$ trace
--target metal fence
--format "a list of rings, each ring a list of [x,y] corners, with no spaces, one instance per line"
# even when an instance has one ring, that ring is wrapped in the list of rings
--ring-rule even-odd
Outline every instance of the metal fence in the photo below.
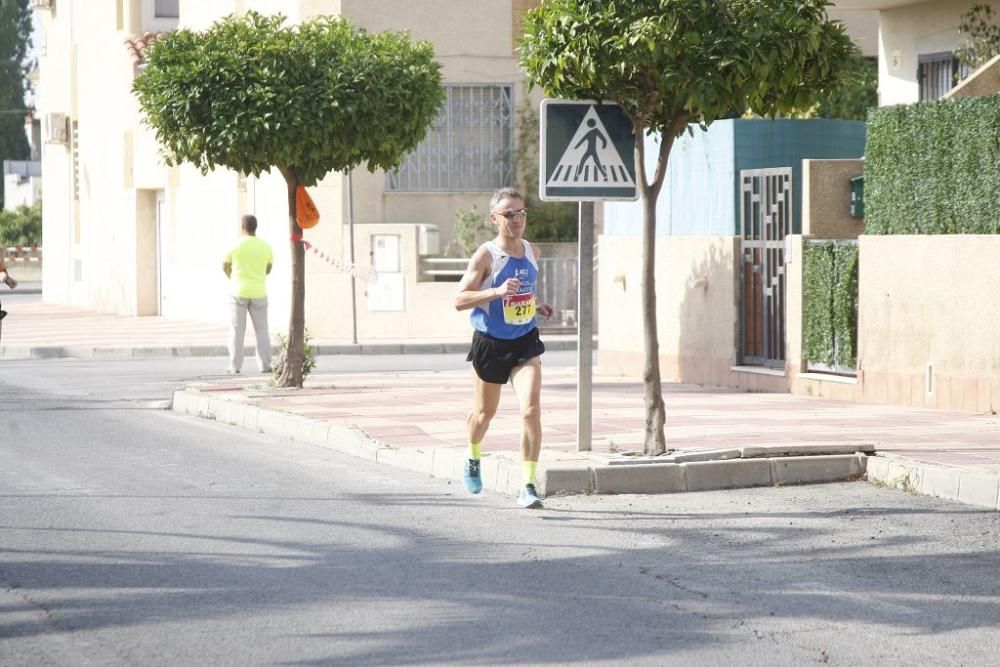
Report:
[[[543,331],[576,332],[577,323],[578,258],[543,257],[538,262],[539,273],[538,278],[539,291],[537,297],[539,302],[551,305],[554,311],[553,317],[548,320],[539,319],[539,328]],[[464,272],[469,260],[465,258],[422,258],[421,263],[421,278],[439,281],[458,282]]]

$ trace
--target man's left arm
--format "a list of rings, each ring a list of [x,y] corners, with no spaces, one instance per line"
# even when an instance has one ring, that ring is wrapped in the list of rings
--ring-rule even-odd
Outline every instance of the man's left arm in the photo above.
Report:
[[[539,302],[536,306],[536,312],[547,320],[552,317],[554,310],[550,305]],[[541,257],[541,254],[536,245],[532,244],[532,249],[534,252],[534,257],[537,265]],[[538,287],[536,283],[535,290],[536,294],[538,294]]]

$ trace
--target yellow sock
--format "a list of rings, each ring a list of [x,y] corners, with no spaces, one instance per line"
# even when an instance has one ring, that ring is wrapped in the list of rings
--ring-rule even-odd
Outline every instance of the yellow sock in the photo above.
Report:
[[[522,461],[522,474],[525,485],[530,484],[535,484],[537,471],[538,461]]]
[[[481,443],[469,443],[468,458],[477,460],[481,458]]]

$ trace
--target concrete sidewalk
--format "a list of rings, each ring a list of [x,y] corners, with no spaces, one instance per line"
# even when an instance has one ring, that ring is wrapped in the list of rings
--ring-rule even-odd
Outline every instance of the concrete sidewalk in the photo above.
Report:
[[[995,509],[1000,501],[1000,419],[993,415],[972,415],[888,406],[878,406],[675,384],[663,384],[667,413],[667,440],[674,453],[653,459],[640,456],[644,410],[641,382],[617,378],[594,378],[592,452],[576,451],[576,377],[573,369],[546,369],[542,398],[543,450],[539,483],[544,493],[655,493],[858,479],[866,475],[870,481]],[[186,387],[175,392],[173,410],[271,434],[317,443],[343,452],[459,481],[466,443],[465,416],[470,406],[469,373],[461,371],[329,374],[309,378],[303,391],[270,388],[264,379],[228,379]],[[505,389],[499,410],[484,444],[484,487],[512,495],[521,485],[517,451],[520,422],[514,393]]]
[[[831,401],[780,394],[743,393],[729,389],[663,384],[667,413],[667,442],[675,453],[652,460],[640,456],[644,412],[641,382],[627,379],[595,377],[592,453],[576,452],[576,375],[572,369],[546,369],[542,400],[543,416],[542,486],[545,493],[665,492],[867,478],[874,482],[996,509],[1000,506],[1000,418],[992,414],[981,415]],[[245,376],[184,387],[175,393],[172,409],[251,429],[313,442],[349,453],[451,479],[459,479],[466,441],[465,416],[471,404],[468,371],[328,374],[310,377],[304,390],[281,390],[268,387],[264,376]],[[40,303],[20,304],[5,321],[0,359],[70,355],[87,358],[130,358],[191,355],[224,356],[225,326],[150,318],[122,318]],[[484,444],[484,483],[488,489],[511,494],[521,485],[518,453],[519,418],[513,393],[505,389],[500,410]],[[356,346],[344,341],[316,341],[321,353],[372,353],[466,352],[468,337],[427,341],[384,341]],[[545,337],[548,349],[575,349],[574,337]]]

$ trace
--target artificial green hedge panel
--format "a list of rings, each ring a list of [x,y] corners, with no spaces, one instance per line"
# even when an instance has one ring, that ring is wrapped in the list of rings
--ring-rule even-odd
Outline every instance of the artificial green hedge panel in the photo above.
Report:
[[[875,109],[869,115],[865,156],[865,232],[871,234],[1000,234],[1000,95],[987,97],[964,97],[951,100]]]
[[[858,250],[855,244],[838,243],[830,241],[807,244],[804,251],[803,280],[803,354],[808,361],[836,367],[856,368],[857,340]]]

